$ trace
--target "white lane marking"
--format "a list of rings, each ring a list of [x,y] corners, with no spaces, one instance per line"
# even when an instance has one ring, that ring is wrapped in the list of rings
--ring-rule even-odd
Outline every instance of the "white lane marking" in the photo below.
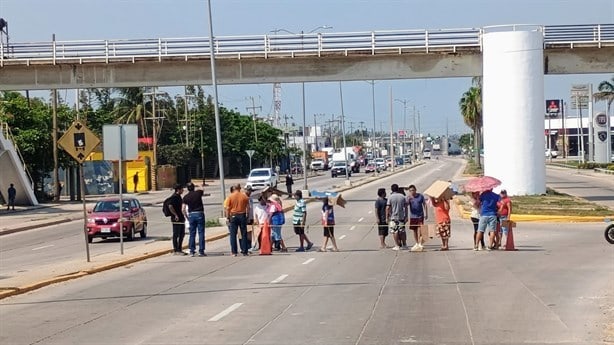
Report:
[[[304,265],[306,265],[314,261],[315,259],[316,258],[311,258],[302,263]]]
[[[347,236],[345,235],[343,235],[338,238],[341,240]]]
[[[226,316],[232,312],[240,307],[244,303],[235,303],[223,311],[219,313],[213,317],[208,320],[210,322],[214,322],[218,321]]]
[[[282,281],[289,276],[287,275],[289,274],[284,274],[280,276],[274,280],[271,281],[270,284],[274,284],[278,283]]]
[[[358,222],[360,222],[364,220],[364,217],[360,217],[362,218],[358,219]]]
[[[356,227],[354,224],[350,229],[350,230],[354,230]]]
[[[36,247],[38,248],[33,248],[32,251],[40,250],[43,249],[48,248],[53,246],[55,245],[45,245],[47,246]]]

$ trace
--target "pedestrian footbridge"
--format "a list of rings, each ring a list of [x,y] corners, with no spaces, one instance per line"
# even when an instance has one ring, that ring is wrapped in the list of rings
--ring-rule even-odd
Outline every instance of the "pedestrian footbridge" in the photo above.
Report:
[[[614,71],[614,24],[589,24],[585,25],[516,25],[496,27],[456,29],[377,31],[367,32],[320,33],[231,36],[215,37],[213,41],[218,82],[225,84],[276,83],[429,78],[450,77],[468,77],[482,75],[483,38],[485,33],[500,30],[538,30],[543,36],[544,74],[608,73]],[[0,90],[145,86],[171,86],[193,84],[211,84],[209,37],[122,39],[12,43],[8,46],[0,46]]]
[[[8,124],[0,122],[0,165],[1,169],[0,180],[0,190],[6,202],[8,197],[7,192],[10,184],[14,184],[16,191],[16,205],[37,205],[38,203],[33,190],[32,181],[22,160],[16,147],[12,141]]]

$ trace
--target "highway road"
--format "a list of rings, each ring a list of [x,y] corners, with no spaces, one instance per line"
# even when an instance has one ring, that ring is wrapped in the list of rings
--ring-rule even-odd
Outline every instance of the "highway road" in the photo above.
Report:
[[[48,268],[50,272],[58,262],[72,262],[86,259],[83,231],[83,220],[80,220],[3,236],[0,242],[0,277],[7,278],[43,268]],[[124,250],[137,247],[144,247],[153,242],[166,239],[171,235],[170,226],[167,219],[162,214],[160,205],[145,207],[148,217],[148,237],[144,240],[137,235],[135,241],[124,241]],[[104,240],[96,238],[89,247],[92,260],[101,255],[120,252],[120,243],[118,238]],[[212,194],[204,199],[207,218],[218,218],[221,214],[222,197],[219,188],[212,188],[207,187],[206,192]],[[310,189],[329,190],[336,186],[345,185],[345,178],[331,178],[329,173],[324,173],[318,176],[308,178],[308,185]],[[356,181],[368,175],[362,173],[352,174],[351,181]],[[296,178],[294,189],[302,188],[304,180]],[[285,191],[285,185],[279,183],[278,188]],[[240,181],[244,186],[246,181]],[[231,181],[236,183],[237,179]],[[257,196],[257,191],[253,196]]]
[[[343,193],[349,207],[336,209],[337,223],[335,230],[341,252],[275,254],[271,256],[228,257],[226,241],[212,242],[208,258],[164,256],[75,280],[58,284],[0,301],[0,344],[401,344],[405,343],[428,344],[596,344],[604,338],[604,323],[612,318],[614,279],[612,247],[602,239],[602,224],[523,224],[516,232],[517,252],[476,252],[471,249],[472,225],[467,221],[453,218],[450,251],[440,253],[436,239],[429,242],[425,253],[398,252],[378,249],[377,232],[373,225],[373,203],[378,186],[415,183],[423,191],[434,179],[450,179],[460,166],[460,160],[440,159],[410,170]],[[322,243],[318,203],[308,205],[309,236],[317,244]],[[298,243],[288,226],[283,231],[290,246]]]

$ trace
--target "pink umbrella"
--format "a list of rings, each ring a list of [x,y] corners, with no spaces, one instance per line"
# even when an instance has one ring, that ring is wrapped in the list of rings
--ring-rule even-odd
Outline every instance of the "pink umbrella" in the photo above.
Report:
[[[487,176],[481,176],[483,177],[478,177],[468,181],[464,186],[464,190],[468,192],[481,192],[492,189],[497,186],[501,185],[501,181],[493,177]]]

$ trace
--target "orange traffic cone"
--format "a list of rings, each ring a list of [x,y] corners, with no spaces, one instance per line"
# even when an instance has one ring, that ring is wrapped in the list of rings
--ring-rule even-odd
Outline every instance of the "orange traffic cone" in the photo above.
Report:
[[[260,255],[271,255],[272,253],[271,233],[271,229],[269,223],[265,222],[260,233]]]
[[[511,220],[507,220],[508,232],[506,240],[506,245],[505,250],[508,251],[516,251],[515,247],[513,235],[513,227],[517,224]]]

